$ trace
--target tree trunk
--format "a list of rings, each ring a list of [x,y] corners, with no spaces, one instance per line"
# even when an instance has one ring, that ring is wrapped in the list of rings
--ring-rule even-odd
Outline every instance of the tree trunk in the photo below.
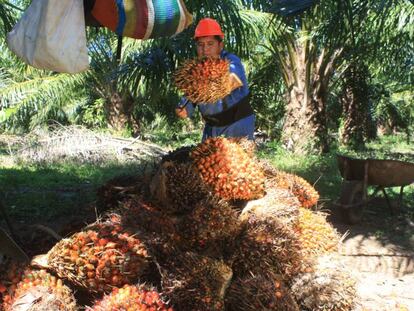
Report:
[[[133,107],[133,98],[129,95],[122,96],[117,92],[113,92],[109,99],[107,100],[106,109],[107,118],[109,126],[116,131],[123,131],[127,129],[132,129],[134,133],[139,130],[139,126],[136,120],[132,117]]]
[[[311,98],[305,99],[302,92],[294,89],[290,94],[286,109],[282,140],[289,150],[298,153],[320,152],[325,153],[329,151],[328,135],[327,128],[326,107],[325,99],[313,94]]]
[[[327,124],[326,107],[329,81],[332,74],[334,62],[343,50],[335,51],[328,56],[323,49],[318,56],[311,43],[303,44],[294,43],[290,51],[288,56],[282,59],[283,67],[285,74],[285,82],[288,90],[287,101],[284,126],[282,136],[282,140],[285,146],[290,150],[296,153],[305,153],[314,152],[325,153],[329,151],[329,144]]]

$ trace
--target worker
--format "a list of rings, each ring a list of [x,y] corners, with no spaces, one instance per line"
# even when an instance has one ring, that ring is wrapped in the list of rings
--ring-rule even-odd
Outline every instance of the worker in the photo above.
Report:
[[[245,137],[251,140],[254,140],[255,118],[254,112],[249,101],[250,95],[244,68],[239,57],[224,50],[224,34],[218,22],[211,18],[205,18],[199,21],[196,27],[194,36],[198,57],[220,58],[229,60],[230,64],[230,75],[232,83],[236,85],[241,85],[233,90],[230,94],[214,103],[192,103],[183,96],[175,110],[177,116],[181,118],[191,117],[193,114],[196,106],[197,106],[205,123],[203,134],[202,141],[210,137]]]

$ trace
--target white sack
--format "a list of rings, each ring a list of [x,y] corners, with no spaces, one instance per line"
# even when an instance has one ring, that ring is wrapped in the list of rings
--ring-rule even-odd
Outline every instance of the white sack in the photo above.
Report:
[[[89,61],[87,52],[83,4],[83,0],[33,0],[18,23],[14,27],[12,31],[7,34],[7,42],[10,49],[27,63],[37,68],[60,72],[73,73],[77,73],[85,70],[89,68]]]

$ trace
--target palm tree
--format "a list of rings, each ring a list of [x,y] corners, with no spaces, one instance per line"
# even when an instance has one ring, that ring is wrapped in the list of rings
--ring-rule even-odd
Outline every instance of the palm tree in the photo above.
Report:
[[[377,95],[374,103],[372,96],[375,90],[373,84],[375,80],[383,79],[381,83],[390,85],[390,81],[399,81],[406,86],[413,85],[404,73],[410,74],[413,70],[406,67],[411,63],[412,68],[414,29],[413,25],[414,17],[414,6],[406,1],[388,1],[382,3],[382,6],[375,6],[359,7],[354,3],[354,10],[347,17],[352,39],[348,48],[348,62],[349,66],[344,75],[342,103],[344,110],[344,125],[341,140],[345,145],[358,146],[363,147],[364,142],[375,137],[376,129],[374,114],[376,105],[380,99]],[[358,20],[357,16],[361,16],[357,9],[365,11],[365,18]],[[352,24],[358,24],[357,28]]]
[[[2,49],[4,54],[2,67],[7,69],[0,81],[6,87],[1,92],[3,121],[8,121],[9,126],[16,126],[20,121],[25,130],[50,118],[61,116],[59,120],[73,120],[75,116],[69,116],[67,112],[79,112],[84,107],[92,105],[100,98],[104,100],[105,113],[109,127],[121,130],[128,126],[134,127],[141,116],[132,117],[137,105],[144,106],[153,112],[160,111],[169,114],[178,98],[172,83],[171,74],[182,59],[192,57],[192,42],[193,24],[192,28],[173,38],[144,41],[125,39],[120,62],[114,56],[118,37],[103,29],[89,33],[91,69],[85,73],[72,76],[33,70],[12,57],[7,50]],[[195,1],[188,4],[190,11],[203,12],[203,16],[212,15],[221,21],[229,38],[229,45],[232,50],[243,51],[245,56],[252,47],[246,44],[245,38],[253,33],[259,36],[254,15],[239,11],[242,6],[241,1],[226,1],[216,2]],[[11,57],[19,66],[13,66],[5,61]],[[19,75],[29,68],[30,74]]]
[[[388,19],[389,11],[396,6],[402,6],[402,1],[385,0],[381,1],[367,1],[357,0],[335,1],[326,0],[320,2],[298,15],[284,17],[276,16],[274,27],[279,29],[278,35],[271,37],[266,45],[267,49],[272,53],[273,61],[278,67],[285,85],[286,111],[282,138],[285,144],[293,150],[300,152],[308,150],[317,150],[323,152],[329,151],[329,142],[327,102],[331,89],[343,76],[349,66],[359,58],[368,58],[360,52],[369,47],[375,53],[375,46],[373,43],[378,37],[382,38],[385,32],[383,26]],[[263,7],[263,1],[255,1],[256,7]],[[370,44],[366,44],[364,40],[368,35]],[[306,1],[292,1],[298,4]],[[275,3],[281,3],[285,1],[275,1]],[[396,50],[396,46],[392,45],[392,49]],[[372,53],[373,59],[376,54]]]

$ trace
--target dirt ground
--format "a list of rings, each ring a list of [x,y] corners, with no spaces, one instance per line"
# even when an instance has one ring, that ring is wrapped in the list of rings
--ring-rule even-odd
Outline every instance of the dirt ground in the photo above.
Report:
[[[398,215],[392,216],[385,200],[377,199],[368,205],[364,212],[362,221],[355,225],[344,224],[337,208],[332,208],[332,215],[330,219],[339,232],[346,235],[340,250],[341,256],[357,280],[357,288],[361,302],[360,310],[380,311],[407,310],[414,311],[414,220],[409,212],[403,207]],[[405,198],[405,200],[413,200],[414,198]]]

